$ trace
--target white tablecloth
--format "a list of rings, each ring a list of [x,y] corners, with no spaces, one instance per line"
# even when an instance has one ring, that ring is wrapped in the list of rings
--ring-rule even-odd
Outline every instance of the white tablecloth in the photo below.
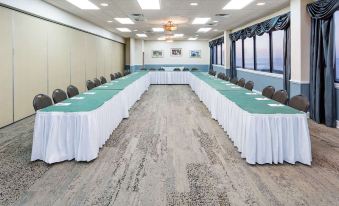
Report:
[[[33,143],[31,160],[42,160],[48,163],[53,163],[62,161],[75,159],[77,161],[90,161],[94,159],[98,156],[99,149],[104,145],[106,141],[121,122],[123,118],[127,118],[129,115],[128,111],[135,102],[140,99],[141,95],[147,90],[150,84],[150,79],[148,74],[142,77],[131,84],[97,109],[89,112],[74,112],[70,113],[58,112],[43,112],[39,111],[36,113],[34,129]]]
[[[151,85],[152,84],[188,84],[188,80],[187,79],[190,74],[190,72],[176,71],[168,71],[170,72],[164,71],[152,71],[148,73],[150,74]]]
[[[193,91],[197,94],[200,99],[207,107],[211,113],[212,117],[219,122],[230,138],[241,153],[241,157],[246,159],[249,164],[283,163],[285,161],[292,164],[299,162],[310,165],[312,160],[311,149],[311,144],[306,113],[300,114],[252,114],[242,109],[233,102],[229,100],[213,88],[206,83],[190,73],[189,79],[189,83]]]

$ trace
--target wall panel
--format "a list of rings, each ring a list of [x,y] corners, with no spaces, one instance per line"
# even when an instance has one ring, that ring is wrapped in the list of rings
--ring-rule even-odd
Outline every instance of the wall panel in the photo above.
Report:
[[[12,61],[12,34],[11,15],[11,11],[6,9],[0,8],[0,32],[1,36],[0,41],[0,80],[2,88],[0,94],[0,127],[2,127],[13,122],[13,75],[12,71],[13,66]]]
[[[35,113],[32,105],[32,101],[35,95],[41,93],[47,93],[47,22],[40,19],[17,12],[13,12],[13,20],[14,32],[13,36],[14,40],[14,103],[14,122]]]
[[[104,70],[104,52],[104,46],[105,39],[101,39],[103,38],[96,37],[96,48],[97,56],[96,60],[97,70],[97,78],[101,77],[99,76],[104,76],[105,71]]]
[[[71,84],[75,86],[79,89],[79,92],[82,92],[86,90],[85,82],[86,80],[86,38],[85,34],[79,31],[73,30],[70,31],[71,39],[70,47],[71,49],[71,53],[70,57],[71,61]]]
[[[86,35],[86,74],[86,80],[93,80],[97,75],[96,66],[97,68],[96,61],[96,55],[97,57],[96,48],[96,40],[94,36],[87,34]]]
[[[70,62],[71,64],[70,57],[70,29],[66,27],[55,24],[48,24],[48,72],[48,94],[52,97],[52,92],[56,89],[61,89],[65,91],[67,87],[70,83]]]

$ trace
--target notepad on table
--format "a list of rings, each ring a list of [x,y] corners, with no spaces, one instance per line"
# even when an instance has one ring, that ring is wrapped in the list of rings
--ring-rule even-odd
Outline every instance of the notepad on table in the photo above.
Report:
[[[83,97],[72,97],[71,99],[77,100],[81,100],[85,98]]]
[[[274,107],[282,107],[286,105],[282,104],[268,104],[269,106]]]
[[[271,99],[265,98],[255,98],[256,100],[261,101],[269,100]]]
[[[56,104],[54,105],[56,106],[68,106],[72,103],[58,103]]]
[[[96,93],[94,92],[86,92],[82,94],[90,95],[94,95]]]

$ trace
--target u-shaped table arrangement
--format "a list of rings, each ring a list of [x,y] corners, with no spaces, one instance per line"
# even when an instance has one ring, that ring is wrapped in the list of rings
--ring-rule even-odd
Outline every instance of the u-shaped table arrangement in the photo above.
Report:
[[[292,164],[299,162],[310,166],[312,160],[311,149],[311,144],[307,119],[307,115],[288,106],[280,104],[257,93],[250,91],[226,81],[211,76],[204,72],[162,71],[140,71],[112,81],[47,108],[37,111],[35,121],[31,161],[42,160],[48,163],[53,163],[67,160],[90,161],[98,157],[99,150],[124,118],[128,118],[130,109],[141,97],[151,84],[185,84],[190,85],[192,89],[209,110],[213,119],[217,120],[241,154],[249,164],[275,164],[287,162]]]

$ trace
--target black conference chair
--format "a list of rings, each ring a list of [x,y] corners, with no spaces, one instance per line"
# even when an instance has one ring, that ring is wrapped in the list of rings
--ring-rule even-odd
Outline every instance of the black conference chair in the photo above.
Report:
[[[113,74],[115,75],[115,79],[116,79],[120,78],[118,73]]]
[[[148,71],[156,71],[156,69],[154,68],[152,68]]]
[[[189,71],[189,68],[184,68],[183,71]]]
[[[181,71],[180,68],[176,68],[172,71]]]
[[[63,101],[67,99],[67,95],[66,92],[60,89],[55,89],[57,90],[54,90],[52,94],[52,98],[55,104],[56,104]]]
[[[252,91],[254,87],[254,82],[252,81],[248,81],[245,85],[244,87],[248,90]]]
[[[105,77],[101,76],[100,79],[101,84],[103,84],[107,83],[107,81]]]
[[[225,74],[224,80],[226,81],[230,81],[230,77],[226,75]]]
[[[141,68],[140,71],[147,71],[147,69],[145,68]]]
[[[230,81],[231,83],[236,84],[238,83],[238,79],[235,77],[233,78],[231,78]]]
[[[78,88],[72,85],[69,85],[67,88],[67,94],[69,98],[71,98],[79,94]]]
[[[123,75],[126,76],[130,74],[130,71],[128,70],[124,70]]]
[[[94,81],[95,87],[102,85],[101,84],[101,83],[99,79],[98,78],[94,78],[93,83]]]
[[[241,87],[244,87],[245,85],[245,80],[246,79],[242,78],[238,81],[237,85]]]
[[[281,103],[281,104],[285,104],[286,105],[288,101],[288,95],[287,91],[283,90],[278,90],[280,91],[275,92],[272,98],[274,100]]]
[[[289,102],[289,106],[298,110],[302,111],[306,113],[308,111],[310,104],[308,100],[305,96],[301,95],[297,95],[297,96],[292,97]]]
[[[192,68],[191,71],[194,72],[199,71],[197,68]]]
[[[86,86],[88,90],[90,90],[96,87],[93,81],[89,80],[86,81]]]
[[[110,76],[111,80],[115,80],[115,78],[114,74],[110,74]]]
[[[35,96],[33,100],[33,106],[35,111],[38,111],[39,110],[47,107],[53,105],[52,99],[47,95],[43,94],[39,94]]]
[[[275,88],[272,86],[268,86],[264,88],[262,92],[262,95],[268,98],[272,99],[273,96],[275,92]]]

